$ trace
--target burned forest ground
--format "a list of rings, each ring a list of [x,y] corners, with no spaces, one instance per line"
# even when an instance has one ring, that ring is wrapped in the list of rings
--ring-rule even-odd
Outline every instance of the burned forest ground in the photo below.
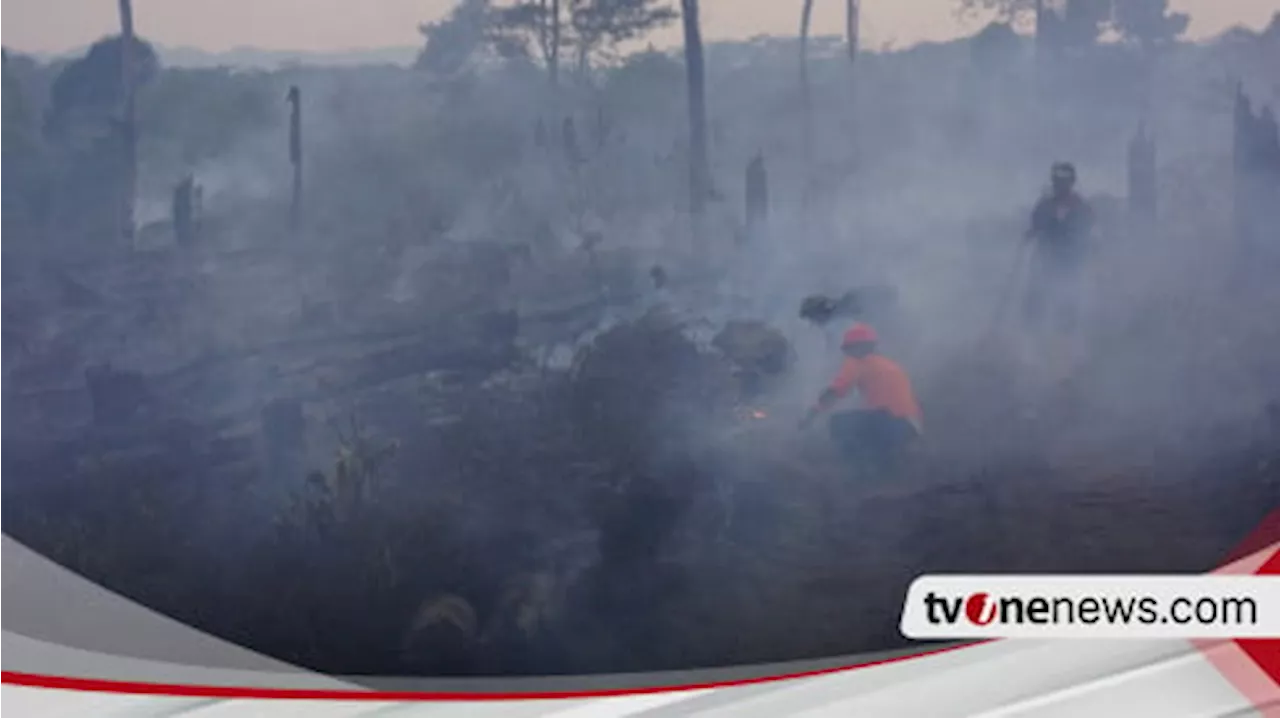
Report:
[[[819,432],[800,434],[785,407],[774,409],[768,393],[748,393],[733,357],[693,339],[677,319],[659,309],[605,331],[578,351],[570,367],[553,369],[522,358],[483,378],[449,373],[414,374],[348,395],[317,468],[306,475],[306,460],[260,448],[245,454],[207,425],[136,419],[133,426],[100,427],[70,444],[4,451],[6,532],[67,567],[191,625],[299,665],[334,673],[459,675],[612,672],[754,663],[872,651],[906,645],[896,626],[907,584],[922,572],[1184,572],[1209,570],[1280,501],[1280,446],[1274,424],[1223,425],[1217,451],[1178,451],[1184,442],[1135,437],[1140,458],[1077,452],[1066,429],[1090,420],[1060,399],[1036,422],[1018,414],[998,352],[961,364],[945,390],[927,390],[932,443],[904,476],[892,482],[852,482]],[[286,401],[263,415],[261,432],[292,426]]]

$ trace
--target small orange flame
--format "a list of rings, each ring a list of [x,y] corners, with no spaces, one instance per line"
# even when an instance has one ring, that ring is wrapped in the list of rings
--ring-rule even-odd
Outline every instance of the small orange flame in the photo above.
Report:
[[[755,419],[763,419],[767,418],[767,412],[760,410],[751,410],[751,417]]]

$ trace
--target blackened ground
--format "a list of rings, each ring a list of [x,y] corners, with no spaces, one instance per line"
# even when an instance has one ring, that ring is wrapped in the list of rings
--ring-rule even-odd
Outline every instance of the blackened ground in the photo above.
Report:
[[[1048,459],[1040,438],[994,406],[974,434],[941,431],[935,450],[898,481],[852,485],[819,432],[806,437],[762,423],[758,432],[716,443],[704,429],[735,422],[732,372],[685,340],[679,330],[652,317],[605,333],[567,372],[513,376],[470,388],[455,398],[456,421],[436,426],[405,405],[384,408],[379,431],[348,437],[339,460],[311,479],[207,472],[192,447],[205,445],[192,427],[154,433],[146,454],[3,451],[7,532],[70,568],[170,615],[238,643],[307,667],[332,673],[465,675],[612,672],[728,665],[846,654],[904,645],[896,626],[907,584],[922,572],[1191,572],[1211,569],[1280,502],[1280,445],[1273,430],[1242,441],[1246,431],[1227,427],[1222,452],[1158,453],[1142,467],[1068,466]],[[1000,425],[1010,445],[967,454],[959,449]],[[293,502],[270,501],[267,478],[291,487]]]

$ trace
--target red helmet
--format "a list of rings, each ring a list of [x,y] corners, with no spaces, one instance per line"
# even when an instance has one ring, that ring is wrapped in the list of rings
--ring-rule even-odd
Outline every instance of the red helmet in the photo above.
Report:
[[[862,343],[875,343],[878,339],[876,332],[872,327],[864,323],[857,323],[845,332],[842,341],[842,348],[846,348],[850,346]]]

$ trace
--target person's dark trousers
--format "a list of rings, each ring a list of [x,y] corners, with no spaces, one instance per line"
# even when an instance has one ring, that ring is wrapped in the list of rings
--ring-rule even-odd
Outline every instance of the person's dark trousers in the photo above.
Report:
[[[1072,258],[1038,257],[1033,260],[1032,267],[1023,301],[1023,318],[1025,328],[1034,331],[1072,331],[1078,320],[1079,287],[1081,270],[1079,260]]]
[[[843,457],[857,468],[865,468],[881,476],[892,475],[898,468],[902,453],[907,444],[916,437],[917,431],[910,421],[893,415],[883,410],[851,410],[832,414],[829,423],[830,435]]]

